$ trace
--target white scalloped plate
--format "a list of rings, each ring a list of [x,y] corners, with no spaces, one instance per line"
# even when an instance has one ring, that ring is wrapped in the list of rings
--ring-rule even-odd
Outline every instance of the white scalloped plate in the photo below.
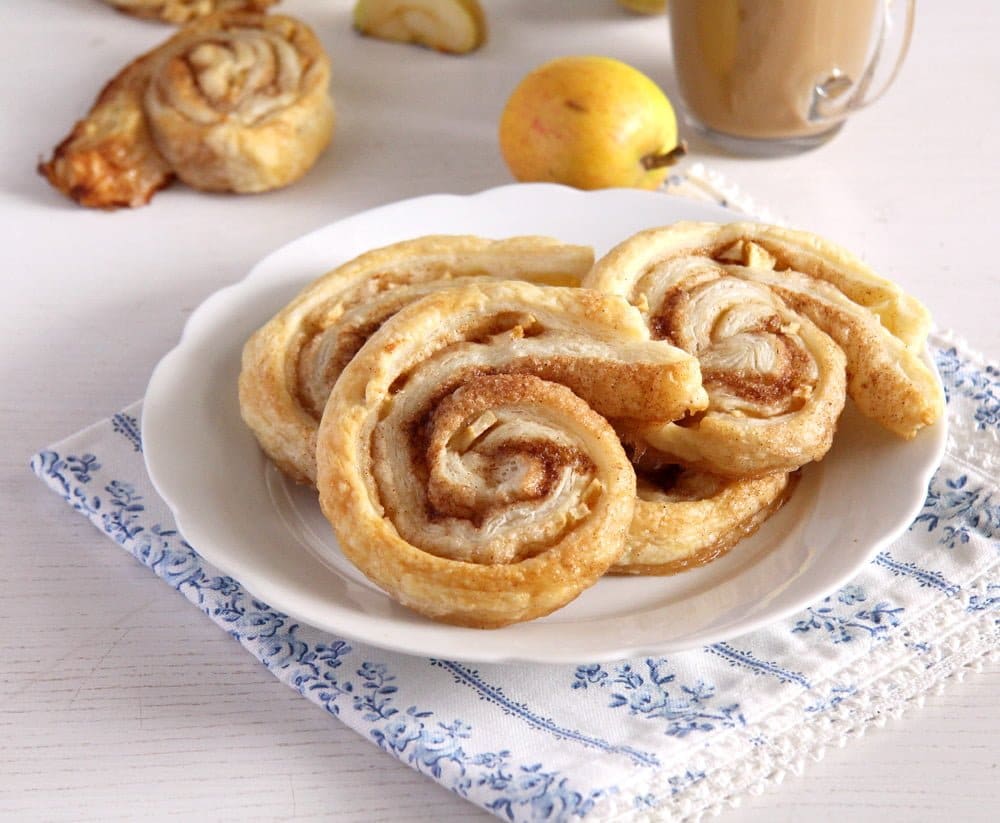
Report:
[[[341,554],[312,491],[287,482],[264,457],[240,418],[236,387],[243,341],[309,281],[367,249],[428,233],[468,233],[492,237],[546,233],[569,242],[592,244],[598,256],[636,230],[688,218],[727,222],[738,217],[722,208],[661,194],[629,190],[589,192],[543,184],[505,186],[470,196],[435,195],[402,201],[358,214],[306,235],[268,256],[241,282],[212,295],[191,316],[179,344],[155,368],[145,398],[142,426],[146,464],[154,485],[175,514],[180,531],[204,558],[240,581],[255,596],[303,622],[358,641],[401,652],[474,661],[584,662],[677,651],[737,636],[795,612],[845,583],[865,562],[905,530],[920,509],[930,477],[943,455],[946,431],[943,421],[906,443],[847,408],[831,451],[822,463],[808,466],[790,502],[755,534],[713,564],[668,578],[604,578],[572,603],[546,618],[489,632],[437,624],[398,605],[355,570]]]

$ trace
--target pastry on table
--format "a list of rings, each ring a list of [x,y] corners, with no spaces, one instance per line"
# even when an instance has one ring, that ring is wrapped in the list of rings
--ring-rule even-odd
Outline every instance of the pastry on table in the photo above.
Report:
[[[346,557],[395,600],[431,618],[464,626],[497,627],[542,616],[566,604],[602,576],[624,551],[635,504],[635,472],[608,418],[672,420],[706,403],[696,360],[673,346],[651,340],[640,314],[622,299],[587,290],[545,287],[523,282],[485,280],[425,296],[388,319],[344,368],[325,407],[317,438],[317,484],[322,508]]]
[[[402,307],[426,295],[480,278],[516,279],[554,285],[576,285],[593,264],[593,249],[542,237],[520,237],[492,240],[469,236],[438,235],[416,238],[364,253],[312,282],[249,339],[244,348],[239,386],[241,413],[266,453],[285,474],[300,482],[315,483],[315,443],[317,430],[328,396],[340,373],[373,332]]]
[[[154,19],[176,24],[183,24],[197,18],[206,16],[217,11],[234,10],[240,9],[262,11],[280,0],[103,0],[118,10],[143,18]]]
[[[328,144],[333,131],[334,111],[329,91],[330,61],[309,26],[290,17],[239,11],[212,15],[189,24],[159,47],[132,62],[107,84],[88,114],[38,169],[58,189],[82,205],[103,208],[142,206],[175,176],[192,187],[205,191],[251,193],[287,186],[305,174]]]

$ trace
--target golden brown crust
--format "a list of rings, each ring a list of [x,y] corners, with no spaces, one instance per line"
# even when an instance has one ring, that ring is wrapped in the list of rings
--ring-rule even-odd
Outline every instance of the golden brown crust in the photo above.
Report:
[[[690,251],[689,235],[693,233],[702,249],[711,238],[709,227],[699,224],[696,231],[688,231],[689,223],[636,234],[598,261],[584,283],[625,297],[640,307],[654,337],[666,340],[699,358],[710,405],[705,412],[687,420],[640,426],[622,422],[619,428],[631,438],[644,441],[682,465],[730,477],[747,477],[790,471],[824,456],[831,446],[837,420],[845,402],[844,356],[831,340],[811,322],[789,310],[769,288],[732,276],[721,263],[706,255]]]
[[[932,424],[942,415],[944,402],[942,388],[930,368],[898,338],[890,334],[873,313],[849,300],[845,295],[828,283],[818,283],[797,272],[748,269],[736,269],[735,273],[740,277],[767,285],[792,309],[809,318],[835,341],[846,355],[847,392],[861,412],[901,437],[912,438],[922,428]]]
[[[469,626],[496,627],[541,616],[567,603],[600,577],[622,552],[635,500],[635,475],[601,405],[612,402],[608,379],[621,390],[646,365],[674,374],[675,396],[646,398],[634,408],[616,407],[636,419],[703,402],[696,361],[669,345],[652,342],[637,312],[619,299],[576,289],[560,289],[517,282],[486,280],[426,296],[389,319],[344,369],[325,408],[317,440],[318,488],[322,507],[346,556],[378,585],[403,604],[437,620]],[[572,392],[550,379],[567,375],[574,381]],[[549,364],[545,380],[532,372],[542,363]]]
[[[332,135],[334,115],[328,91],[329,61],[311,29],[292,18],[239,11],[211,15],[188,25],[156,49],[132,62],[109,82],[86,117],[56,149],[52,158],[38,167],[52,185],[82,205],[103,208],[142,206],[176,175],[193,187],[213,191],[257,192],[283,186],[299,178],[312,165]]]
[[[640,475],[637,487],[637,499],[626,550],[609,571],[614,575],[670,575],[709,563],[726,553],[741,540],[756,531],[790,496],[797,475],[780,473],[754,478],[724,478],[695,470],[675,466],[671,472]]]
[[[364,253],[312,282],[249,339],[244,349],[239,386],[241,412],[265,451],[286,474],[300,482],[315,483],[315,436],[324,405],[341,371],[373,333],[399,309],[421,297],[481,277],[520,279],[540,283],[576,285],[593,263],[593,250],[541,237],[518,237],[496,240],[467,236],[437,235],[408,240]]]
[[[943,403],[938,381],[919,358],[929,326],[928,310],[894,284],[875,274],[850,253],[812,234],[753,223],[680,223],[642,232],[623,242],[596,264],[584,285],[624,296],[643,309],[654,333],[698,354],[713,403],[704,417],[689,421],[686,428],[674,426],[643,432],[654,446],[688,464],[734,476],[786,470],[823,456],[832,438],[841,383],[864,413],[906,438],[940,417]],[[724,282],[732,295],[745,294],[743,307],[709,300],[704,296]],[[761,318],[753,329],[752,293],[774,303],[773,319]],[[789,378],[811,362],[815,364],[814,380],[783,379],[777,365],[787,361]],[[779,433],[772,449],[759,435],[767,429],[762,418],[771,416]],[[765,340],[783,345],[798,337],[800,349],[762,345]],[[735,387],[749,406],[731,402]],[[831,337],[843,354],[828,355]],[[745,423],[733,419],[733,414],[751,417]],[[836,375],[838,359],[847,375]],[[759,375],[761,362],[767,366],[763,381]],[[784,398],[784,405],[769,402]],[[736,347],[744,349],[742,361]]]
[[[177,24],[183,24],[219,11],[243,10],[263,11],[280,0],[103,0],[108,4],[125,13],[146,19],[152,19]]]
[[[155,192],[169,184],[175,174],[154,145],[142,107],[142,99],[150,74],[153,55],[147,54],[130,63],[104,87],[86,118],[77,122],[72,131],[56,148],[51,159],[39,165],[39,170],[53,186],[81,205],[100,208],[137,207],[148,203]]]

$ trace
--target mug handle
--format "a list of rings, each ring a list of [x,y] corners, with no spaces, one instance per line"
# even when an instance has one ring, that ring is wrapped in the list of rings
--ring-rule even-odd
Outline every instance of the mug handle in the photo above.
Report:
[[[914,22],[916,0],[882,0],[882,18],[877,44],[860,79],[855,83],[847,76],[835,70],[833,74],[814,87],[808,118],[811,122],[838,121],[853,112],[869,105],[881,97],[897,77],[910,45]],[[889,59],[895,54],[890,74],[879,87],[871,88],[877,68]],[[895,11],[901,7],[901,17],[898,22],[895,18]]]

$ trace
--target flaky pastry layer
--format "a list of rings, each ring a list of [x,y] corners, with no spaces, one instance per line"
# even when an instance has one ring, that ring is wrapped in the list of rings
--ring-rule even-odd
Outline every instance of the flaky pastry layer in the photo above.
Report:
[[[517,279],[539,283],[576,285],[593,263],[592,249],[542,237],[517,237],[493,240],[471,236],[436,235],[407,240],[362,254],[313,281],[250,338],[244,347],[239,385],[241,413],[265,451],[283,472],[299,482],[315,483],[315,440],[320,418],[332,388],[344,367],[383,323],[403,307],[434,292],[471,282],[478,278]]]
[[[639,475],[637,487],[637,499],[625,552],[611,568],[609,573],[625,575],[670,575],[709,563],[726,553],[741,540],[753,533],[788,499],[794,485],[795,474],[777,473],[754,478],[725,478],[691,469],[673,467],[664,480],[664,471],[657,476]]]
[[[705,404],[696,360],[668,344],[651,341],[639,314],[623,300],[582,289],[561,289],[511,281],[485,281],[428,295],[387,320],[343,370],[324,409],[317,440],[317,482],[321,505],[347,558],[397,601],[434,619],[468,626],[494,627],[542,616],[570,601],[604,574],[624,549],[635,500],[635,474],[607,417],[668,418]]]
[[[929,310],[893,282],[876,274],[856,256],[839,246],[811,233],[762,224],[744,222],[725,224],[684,222],[643,232],[619,245],[597,264],[584,285],[639,299],[644,277],[666,261],[690,260],[711,261],[725,267],[728,274],[770,288],[791,310],[807,318],[832,337],[845,352],[849,394],[863,412],[902,437],[910,437],[939,418],[943,410],[943,394],[936,378],[921,359],[930,325]]]
[[[826,455],[845,401],[844,356],[829,337],[806,318],[793,313],[770,288],[735,277],[713,258],[682,249],[675,253],[663,241],[663,235],[677,235],[676,227],[635,235],[599,261],[584,282],[599,289],[624,296],[640,308],[654,338],[667,340],[698,358],[710,403],[704,412],[685,420],[649,425],[619,424],[630,440],[644,441],[680,464],[729,477],[744,477],[791,471]]]

